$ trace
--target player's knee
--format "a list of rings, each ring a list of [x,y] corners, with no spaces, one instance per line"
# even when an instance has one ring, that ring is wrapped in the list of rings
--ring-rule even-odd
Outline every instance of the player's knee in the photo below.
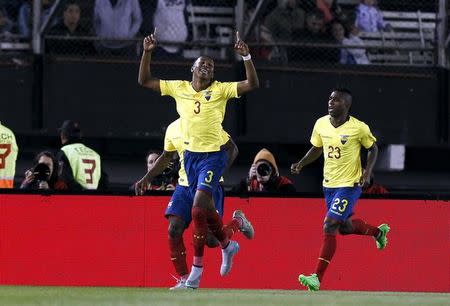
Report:
[[[182,224],[174,222],[171,222],[169,225],[168,232],[169,238],[173,239],[181,237],[184,231],[184,227]]]
[[[339,227],[339,223],[330,221],[325,221],[323,225],[323,232],[327,234],[334,234],[338,231]]]
[[[206,242],[207,247],[212,248],[218,247],[220,244],[220,243],[217,238],[212,235],[213,234],[208,233],[205,244]]]
[[[192,218],[195,220],[202,219],[206,219],[207,215],[207,212],[205,208],[201,207],[193,207],[192,212]]]

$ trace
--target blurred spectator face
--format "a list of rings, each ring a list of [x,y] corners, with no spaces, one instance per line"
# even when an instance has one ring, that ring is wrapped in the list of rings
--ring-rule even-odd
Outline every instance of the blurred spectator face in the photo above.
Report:
[[[324,2],[330,9],[332,5],[333,4],[334,0],[324,0]]]
[[[375,5],[375,0],[364,0],[362,1],[363,3],[364,4],[368,6],[372,6]]]
[[[319,17],[315,15],[309,15],[306,20],[306,24],[307,28],[311,33],[316,34],[320,33],[322,30],[324,26],[324,19]]]
[[[53,172],[54,168],[53,162],[51,158],[45,155],[43,155],[39,158],[38,163],[42,163],[48,166],[50,170],[50,175],[48,176],[51,176]]]
[[[6,16],[5,16],[3,11],[2,10],[0,5],[0,28],[4,26],[6,24],[7,20]]]
[[[345,33],[343,25],[340,23],[336,22],[332,24],[331,32],[333,36],[337,41],[341,41],[344,39],[345,35]]]
[[[297,4],[297,0],[288,0],[287,3],[287,7],[292,9],[296,8]]]
[[[153,167],[156,160],[157,160],[159,156],[160,155],[156,153],[152,153],[148,155],[147,160],[147,171],[150,171]]]
[[[352,24],[350,30],[350,34],[355,35],[353,36],[358,36],[360,31],[359,30],[358,26],[354,24]]]
[[[70,25],[74,26],[77,25],[80,19],[80,15],[81,11],[79,6],[77,5],[79,4],[69,4],[63,14],[64,22],[66,25]]]

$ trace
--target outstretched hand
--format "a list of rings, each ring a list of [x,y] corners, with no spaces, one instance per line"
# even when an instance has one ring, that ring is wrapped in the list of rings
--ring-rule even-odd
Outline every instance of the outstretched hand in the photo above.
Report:
[[[243,56],[247,56],[249,53],[249,49],[246,43],[240,39],[240,36],[238,31],[236,31],[236,41],[234,47],[235,51],[240,55]]]
[[[146,53],[155,49],[157,45],[156,34],[156,28],[155,26],[154,32],[148,36],[144,38],[143,44],[143,48]]]

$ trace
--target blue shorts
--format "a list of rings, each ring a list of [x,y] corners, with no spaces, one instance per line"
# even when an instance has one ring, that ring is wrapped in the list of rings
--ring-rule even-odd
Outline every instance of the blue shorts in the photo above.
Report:
[[[165,217],[172,215],[179,217],[185,221],[185,227],[187,228],[192,220],[192,212],[191,214],[193,203],[193,194],[189,187],[185,186],[177,185],[170,201],[166,209],[165,213]],[[224,191],[223,186],[219,185],[213,196],[214,202],[215,207],[220,216],[223,217],[224,209]]]
[[[186,151],[184,153],[184,165],[191,188],[194,192],[197,190],[202,190],[212,194],[216,191],[219,185],[219,180],[225,169],[227,162],[227,153],[223,151],[203,153]]]
[[[326,216],[336,220],[343,221],[347,220],[353,214],[353,210],[355,205],[361,194],[361,187],[351,187],[331,188],[327,188],[325,187],[323,188],[328,211]]]

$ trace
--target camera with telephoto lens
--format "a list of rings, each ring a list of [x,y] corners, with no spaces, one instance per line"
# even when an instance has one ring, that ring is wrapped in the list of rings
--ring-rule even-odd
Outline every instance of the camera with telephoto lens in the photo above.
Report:
[[[270,164],[265,162],[264,162],[260,164],[259,164],[257,168],[257,172],[260,176],[264,177],[269,176],[272,174],[272,168]]]
[[[32,170],[35,180],[39,181],[37,182],[43,181],[48,182],[50,178],[51,173],[50,169],[48,165],[44,163],[38,163]]]
[[[155,186],[160,186],[165,185],[172,184],[174,179],[176,176],[178,171],[178,167],[177,166],[178,162],[177,161],[173,161],[169,163],[169,164],[163,171],[162,173],[157,176],[152,180],[151,184]]]

